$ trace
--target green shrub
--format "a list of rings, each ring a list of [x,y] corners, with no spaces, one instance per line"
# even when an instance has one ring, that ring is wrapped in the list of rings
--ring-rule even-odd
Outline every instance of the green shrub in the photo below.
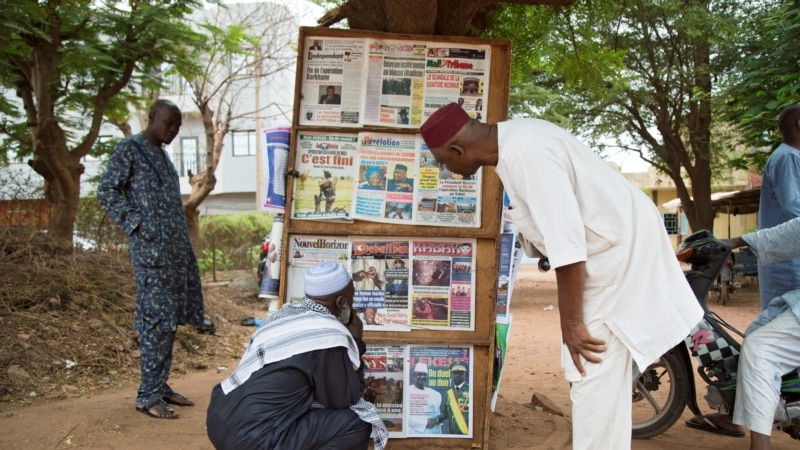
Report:
[[[201,274],[205,274],[210,273],[214,270],[219,271],[229,270],[233,268],[231,258],[225,254],[224,250],[218,249],[214,251],[206,249],[201,249],[196,257]]]
[[[212,267],[212,256],[216,254],[216,270],[256,270],[260,251],[260,246],[263,239],[271,230],[274,217],[272,213],[251,212],[239,214],[206,216],[200,216],[200,238],[198,260],[202,274],[208,274]]]
[[[86,250],[94,249],[103,250],[127,248],[128,238],[120,228],[107,216],[94,195],[80,198],[78,213],[76,217],[74,232],[77,239],[75,241],[76,246],[88,247]]]
[[[248,212],[239,214],[200,216],[200,239],[197,257],[202,276],[209,274],[214,267],[217,271],[228,270],[256,270],[260,253],[260,246],[263,239],[271,230],[275,213]],[[115,249],[126,249],[127,237],[105,213],[94,196],[88,196],[81,199],[75,225],[76,245],[102,250]]]

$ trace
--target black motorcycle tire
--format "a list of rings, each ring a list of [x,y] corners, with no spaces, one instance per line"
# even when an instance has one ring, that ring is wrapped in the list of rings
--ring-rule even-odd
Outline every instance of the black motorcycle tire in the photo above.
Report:
[[[690,368],[685,367],[686,362],[680,355],[673,352],[668,352],[644,370],[639,378],[635,383],[632,393],[633,397],[633,408],[632,438],[637,439],[647,439],[662,433],[672,427],[682,414],[686,404],[686,395],[689,387],[687,373],[692,373]]]

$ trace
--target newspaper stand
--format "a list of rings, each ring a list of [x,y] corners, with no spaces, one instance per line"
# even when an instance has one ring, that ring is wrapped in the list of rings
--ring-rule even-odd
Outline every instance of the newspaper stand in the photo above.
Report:
[[[367,31],[304,27],[299,30],[297,72],[291,137],[287,164],[290,174],[287,178],[286,195],[287,213],[284,220],[282,254],[286,256],[289,251],[289,235],[369,236],[412,236],[416,238],[475,238],[476,246],[474,270],[474,330],[448,330],[412,329],[408,331],[364,331],[364,340],[369,345],[408,345],[412,344],[461,345],[473,345],[471,381],[472,438],[410,437],[389,440],[388,449],[453,448],[488,448],[494,353],[495,319],[495,303],[497,291],[499,235],[502,206],[502,187],[493,169],[483,168],[481,189],[477,198],[480,203],[480,227],[469,228],[442,226],[392,224],[359,220],[348,223],[320,220],[304,220],[293,218],[289,211],[293,202],[293,185],[299,181],[298,173],[292,173],[297,155],[298,134],[304,132],[331,132],[354,133],[361,131],[390,132],[413,136],[418,134],[418,126],[401,128],[366,125],[359,127],[324,124],[302,124],[301,115],[308,113],[301,110],[308,52],[314,40],[344,38],[420,42],[444,42],[454,45],[475,45],[488,46],[491,50],[486,70],[488,74],[487,95],[483,101],[486,121],[492,123],[506,119],[508,108],[508,76],[511,60],[511,47],[508,41],[458,37],[415,35],[402,35]],[[279,295],[282,302],[287,300],[287,282],[281,282]],[[288,274],[289,258],[285,257],[280,261],[282,274]]]

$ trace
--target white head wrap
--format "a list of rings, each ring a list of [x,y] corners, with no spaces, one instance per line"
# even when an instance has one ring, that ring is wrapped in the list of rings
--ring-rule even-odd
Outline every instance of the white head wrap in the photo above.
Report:
[[[306,271],[304,279],[304,288],[306,296],[319,297],[339,292],[350,283],[352,279],[346,268],[342,265],[331,262],[322,262],[313,266]]]

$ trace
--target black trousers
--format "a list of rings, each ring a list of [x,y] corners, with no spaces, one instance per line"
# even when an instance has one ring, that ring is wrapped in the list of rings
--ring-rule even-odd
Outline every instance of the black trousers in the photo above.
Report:
[[[267,447],[277,450],[310,450],[314,449],[337,450],[367,450],[372,426],[363,421],[350,409],[337,410],[325,409],[312,409],[309,413],[296,420],[286,431],[275,437],[273,444]]]

